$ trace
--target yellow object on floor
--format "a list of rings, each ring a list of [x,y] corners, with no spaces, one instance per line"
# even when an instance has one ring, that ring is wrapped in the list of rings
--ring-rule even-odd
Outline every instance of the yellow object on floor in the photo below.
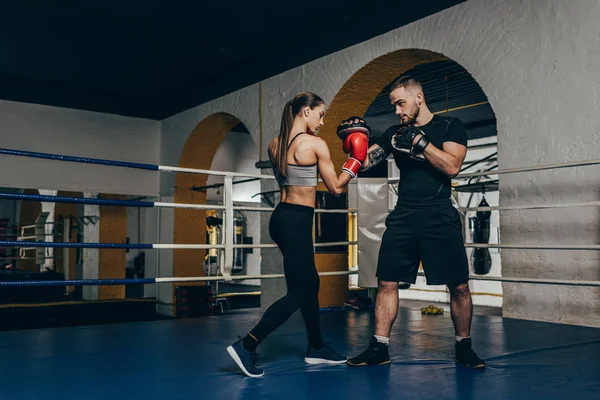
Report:
[[[427,306],[429,307],[421,308],[421,310],[422,314],[429,315],[443,315],[444,313],[444,309],[435,307],[432,305]]]

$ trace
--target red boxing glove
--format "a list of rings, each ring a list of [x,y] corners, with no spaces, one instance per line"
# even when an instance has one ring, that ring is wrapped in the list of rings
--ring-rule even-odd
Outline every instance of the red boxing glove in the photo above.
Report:
[[[344,164],[342,167],[342,171],[349,174],[352,178],[356,177],[356,176],[362,165],[357,159],[353,158],[349,158]]]
[[[368,151],[368,144],[369,140],[367,135],[361,132],[351,132],[345,139],[343,143],[343,148],[344,152],[350,155],[350,157],[354,158],[362,164],[366,160]]]
[[[370,132],[370,128],[363,119],[357,116],[352,116],[341,122],[337,129],[338,136],[343,142],[343,149],[345,153],[349,154],[349,158],[342,167],[342,171],[349,174],[353,179],[357,175],[367,157]]]

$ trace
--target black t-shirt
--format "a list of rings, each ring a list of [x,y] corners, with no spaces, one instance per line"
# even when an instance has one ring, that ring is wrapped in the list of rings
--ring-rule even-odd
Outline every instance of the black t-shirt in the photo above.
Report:
[[[426,160],[418,161],[411,158],[405,153],[395,150],[391,144],[391,138],[401,125],[395,125],[386,130],[376,143],[385,151],[386,155],[393,154],[395,163],[400,170],[400,180],[398,188],[398,205],[411,206],[420,206],[441,205],[449,203],[451,192],[451,179],[446,175],[436,169]],[[434,115],[431,121],[425,125],[419,127],[430,140],[430,144],[441,150],[444,142],[454,142],[466,146],[468,138],[464,125],[460,119]]]

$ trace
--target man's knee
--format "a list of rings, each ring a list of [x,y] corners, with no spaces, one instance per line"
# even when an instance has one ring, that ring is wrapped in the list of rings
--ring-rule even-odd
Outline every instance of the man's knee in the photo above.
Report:
[[[452,285],[448,285],[449,290],[452,297],[460,298],[469,297],[470,295],[470,291],[469,287],[467,283],[460,283],[462,284]]]
[[[381,292],[397,292],[398,290],[398,282],[394,282],[388,281],[379,280],[378,283],[378,291]]]

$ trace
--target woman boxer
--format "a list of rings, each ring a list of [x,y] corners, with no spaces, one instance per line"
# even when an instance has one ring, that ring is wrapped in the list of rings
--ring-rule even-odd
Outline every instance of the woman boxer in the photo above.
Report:
[[[264,375],[264,371],[257,367],[257,346],[272,332],[284,323],[296,310],[300,309],[305,323],[308,336],[308,347],[304,361],[309,364],[343,364],[348,358],[339,354],[321,339],[318,293],[320,282],[315,266],[312,230],[318,170],[326,187],[331,194],[339,196],[350,179],[356,175],[366,157],[368,142],[368,130],[358,131],[338,130],[338,134],[344,141],[344,151],[350,155],[341,172],[337,177],[326,142],[316,136],[322,126],[325,109],[324,101],[313,93],[301,92],[284,107],[279,136],[269,144],[269,155],[281,193],[281,199],[271,216],[269,228],[270,235],[283,254],[284,272],[287,285],[287,294],[269,307],[258,324],[244,337],[227,348],[228,353],[247,376],[259,377]]]

